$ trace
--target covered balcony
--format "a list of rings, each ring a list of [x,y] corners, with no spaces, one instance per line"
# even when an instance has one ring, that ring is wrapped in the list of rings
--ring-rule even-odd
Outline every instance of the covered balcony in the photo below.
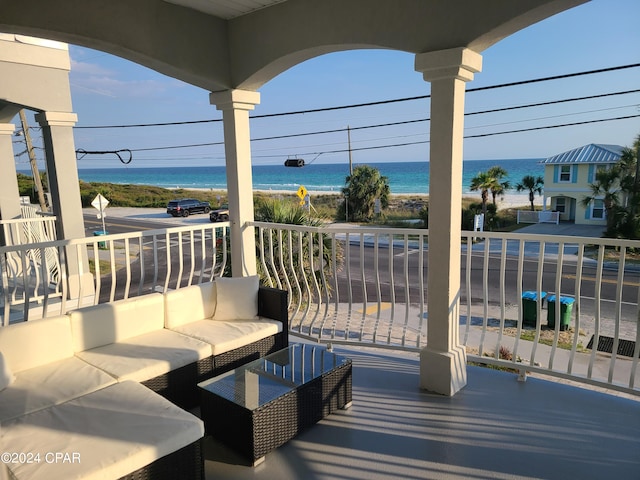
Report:
[[[1,31],[70,42],[123,56],[207,90],[211,103],[223,113],[230,222],[84,238],[72,143],[75,117],[67,94],[48,103],[30,96],[32,83],[11,83],[25,68],[22,55],[8,55],[15,72],[0,79],[0,162],[13,166],[11,119],[20,107],[34,108],[43,129],[57,233],[46,239],[17,241],[26,230],[20,219],[17,187],[11,174],[1,178],[0,207],[4,227],[0,252],[0,322],[3,326],[66,313],[86,306],[176,289],[211,280],[228,272],[237,277],[260,273],[265,284],[289,291],[289,333],[292,341],[323,343],[355,360],[353,407],[333,415],[269,455],[266,462],[252,470],[222,446],[206,440],[207,478],[390,478],[600,478],[607,476],[634,478],[639,470],[639,387],[638,272],[633,264],[638,242],[586,238],[464,232],[460,230],[462,143],[465,86],[482,67],[481,52],[510,34],[582,2],[578,0],[497,1],[490,4],[461,0],[446,9],[441,2],[368,0],[313,2],[290,0],[247,2],[200,1],[82,2],[62,13],[53,1],[32,0],[1,6]],[[415,53],[415,68],[430,85],[430,229],[312,228],[254,222],[253,214],[249,114],[260,102],[259,88],[281,72],[311,57],[338,50],[363,47],[396,49]],[[62,86],[68,81],[69,59],[57,51],[55,63],[42,63]],[[541,300],[525,303],[526,291]],[[475,363],[508,370],[488,370]]]
[[[459,337],[469,359],[467,385],[452,398],[420,390],[420,349],[428,340],[426,273],[429,231],[334,227],[316,228],[256,222],[258,261],[266,283],[290,291],[290,342],[323,342],[354,361],[353,407],[332,415],[269,455],[256,469],[228,448],[208,437],[205,442],[205,466],[208,478],[387,478],[391,475],[406,478],[601,478],[608,474],[633,476],[639,467],[637,432],[640,420],[637,317],[638,270],[630,260],[634,242],[588,238],[463,232],[461,307]],[[3,259],[2,323],[29,320],[77,308],[77,304],[65,301],[67,291],[65,267],[58,280],[52,275],[46,258],[66,258],[69,250],[86,248],[95,281],[91,295],[82,295],[82,304],[100,303],[183,287],[213,279],[229,267],[228,222],[0,248],[4,258],[23,259],[20,275]],[[531,323],[531,304],[519,300],[525,290],[571,297],[575,300],[568,315],[561,303],[534,302],[535,321]],[[548,327],[549,309],[555,308],[560,321]],[[611,249],[619,252],[615,261],[609,258]]]

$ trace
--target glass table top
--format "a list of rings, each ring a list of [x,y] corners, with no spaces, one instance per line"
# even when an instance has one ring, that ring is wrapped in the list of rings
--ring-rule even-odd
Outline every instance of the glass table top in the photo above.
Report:
[[[337,367],[347,364],[351,360],[328,351],[325,347],[305,344],[293,344],[284,349],[248,363],[236,369],[198,384],[199,387],[248,409],[255,409],[320,376]]]

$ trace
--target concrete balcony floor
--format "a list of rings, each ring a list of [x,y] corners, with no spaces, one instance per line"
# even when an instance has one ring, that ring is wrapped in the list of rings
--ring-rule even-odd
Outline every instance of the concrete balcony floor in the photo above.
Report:
[[[335,352],[353,358],[353,406],[330,416],[278,449],[268,454],[264,462],[253,468],[227,448],[208,437],[205,442],[206,480],[239,479],[389,479],[569,479],[640,478],[640,400],[533,377],[522,383],[514,374],[478,367],[468,367],[468,385],[453,398],[428,393],[418,389],[419,375],[418,355],[360,348],[336,348]]]

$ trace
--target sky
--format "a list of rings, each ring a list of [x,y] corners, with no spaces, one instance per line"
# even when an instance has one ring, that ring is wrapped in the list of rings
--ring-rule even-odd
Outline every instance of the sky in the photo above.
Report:
[[[466,89],[640,63],[640,0],[594,0],[513,34],[483,52],[483,68]],[[354,163],[428,160],[429,122],[423,121],[398,126],[363,128],[371,125],[426,119],[429,115],[429,100],[423,99],[378,106],[345,109],[336,111],[251,120],[253,165],[281,164],[288,158],[304,158],[306,162],[339,163],[348,161],[347,127],[351,128],[351,146]],[[70,45],[71,68],[70,83],[74,110],[78,116],[78,127],[220,119],[222,114],[209,104],[208,92],[120,58],[102,52]],[[404,52],[385,50],[356,50],[329,54],[306,61],[277,76],[260,89],[261,101],[251,115],[260,115],[429,95],[430,87],[414,69],[414,55]],[[190,148],[182,146],[223,141],[222,122],[212,122],[199,125],[101,129],[75,128],[76,148],[91,151],[131,149],[134,155],[129,167],[224,165],[223,145]],[[629,146],[640,133],[640,117],[629,119],[464,139],[464,160],[544,158],[593,142]],[[640,114],[640,92],[628,94],[497,113],[470,115],[465,118],[465,137]],[[466,94],[465,113],[636,89],[640,89],[640,66],[616,71]],[[78,161],[78,168],[122,167],[115,155],[88,155]],[[288,135],[337,129],[341,132],[272,140],[259,140],[265,137]],[[27,162],[25,155],[17,161]]]

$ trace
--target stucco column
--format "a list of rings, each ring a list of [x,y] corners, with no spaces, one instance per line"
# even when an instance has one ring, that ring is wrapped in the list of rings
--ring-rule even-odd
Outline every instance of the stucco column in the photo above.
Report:
[[[223,112],[223,121],[225,148],[227,184],[232,247],[231,246],[232,272],[233,277],[256,275],[255,228],[246,225],[254,220],[249,117],[249,111],[253,110],[260,101],[260,94],[254,91],[240,90],[228,90],[210,93],[210,102]]]
[[[73,127],[77,121],[77,115],[69,112],[52,112],[46,111],[37,114],[35,118],[42,128],[45,150],[47,170],[53,213],[56,217],[57,239],[85,238],[85,232],[76,161],[75,146],[73,135]],[[78,256],[76,248],[67,250],[67,260],[66,265],[69,282],[69,298],[76,298],[80,295],[84,296],[93,294],[93,278],[89,271],[86,249]]]
[[[427,345],[420,353],[420,388],[451,396],[466,385],[466,350],[459,342],[459,329],[461,226],[462,172],[465,83],[473,79],[474,73],[481,70],[481,55],[466,48],[456,48],[447,50],[418,54],[415,60],[415,69],[423,74],[424,80],[431,82],[429,208],[428,287],[428,316]]]
[[[0,176],[0,219],[6,220],[20,218],[21,214],[19,192],[16,174],[15,161],[12,143],[12,137],[15,129],[15,125],[11,123],[0,123],[0,170],[5,173]]]

